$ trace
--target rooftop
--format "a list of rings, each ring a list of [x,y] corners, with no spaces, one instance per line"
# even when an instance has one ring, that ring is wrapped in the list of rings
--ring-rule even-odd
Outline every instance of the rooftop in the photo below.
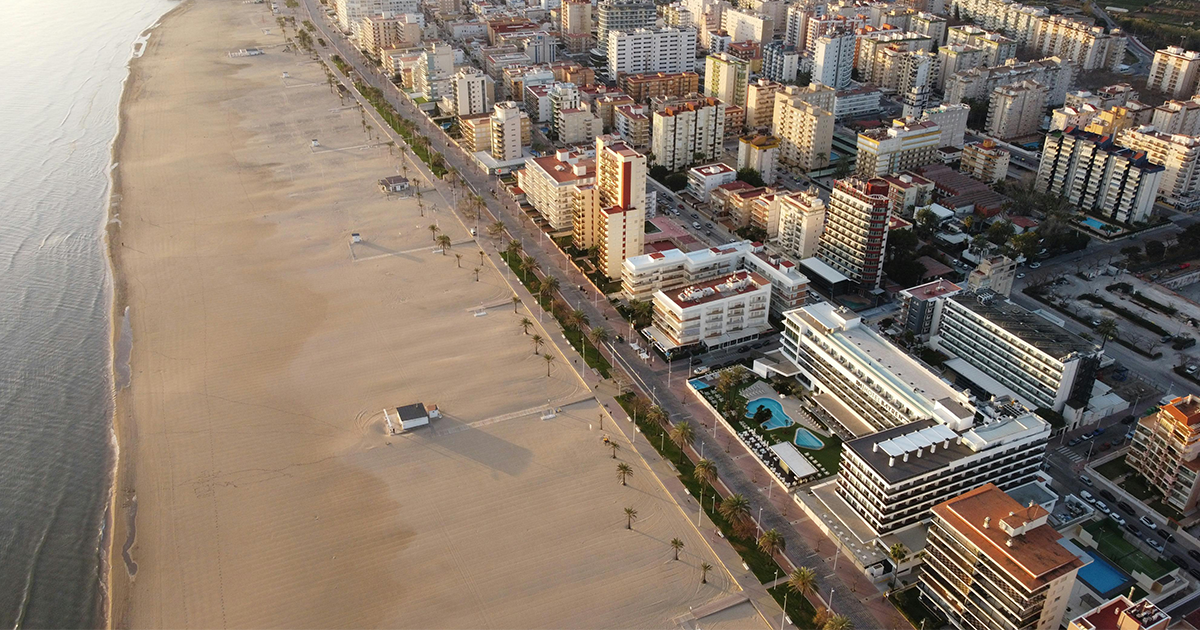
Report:
[[[761,288],[770,286],[770,282],[765,278],[757,273],[745,271],[739,271],[708,282],[688,286],[670,293],[660,291],[655,294],[662,294],[681,308],[688,308],[756,291]]]
[[[1047,583],[1083,566],[1083,562],[1058,542],[1063,537],[1045,522],[1046,512],[1041,506],[1025,507],[1018,503],[993,484],[990,483],[933,507],[934,513],[959,534],[966,538],[997,566],[1030,590],[1043,586]]]
[[[1200,399],[1193,395],[1174,399],[1167,405],[1162,408],[1164,413],[1168,414],[1178,422],[1184,423],[1190,426],[1200,423]]]
[[[1095,348],[1095,344],[1087,341],[1042,317],[990,292],[977,292],[965,291],[947,298],[1004,330],[1059,361],[1074,353],[1091,353]]]
[[[737,173],[734,169],[728,165],[723,163],[716,163],[712,164],[694,167],[689,171],[705,177],[717,175],[725,173]]]
[[[1165,628],[1170,621],[1170,617],[1148,600],[1143,600],[1135,604],[1122,594],[1114,598],[1072,620],[1072,625],[1088,630],[1144,630]],[[1137,625],[1129,625],[1130,620]]]
[[[954,283],[944,279],[939,279],[934,281],[903,290],[901,293],[914,299],[925,300],[935,297],[943,296],[960,291],[962,288]]]

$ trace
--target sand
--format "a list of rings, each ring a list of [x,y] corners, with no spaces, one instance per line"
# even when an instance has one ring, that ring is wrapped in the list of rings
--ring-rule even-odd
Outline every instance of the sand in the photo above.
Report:
[[[668,627],[692,608],[739,591],[705,541],[619,433],[610,433],[635,473],[627,488],[617,483],[612,456],[602,443],[597,402],[559,349],[551,371],[521,329],[510,299],[512,290],[491,260],[480,266],[479,250],[495,251],[485,238],[476,243],[437,195],[425,194],[423,218],[416,199],[382,195],[375,181],[400,169],[396,150],[381,143],[356,106],[332,93],[318,62],[286,51],[269,5],[217,0],[184,4],[153,32],[145,55],[135,61],[123,103],[111,243],[117,280],[116,313],[128,308],[133,335],[131,386],[118,392],[116,423],[120,452],[112,543],[111,624],[116,627]],[[437,404],[446,416],[402,436],[387,433],[382,410],[416,402]],[[427,226],[436,223],[455,243],[448,256],[436,251]],[[230,58],[228,50],[265,47],[264,56]],[[632,531],[624,528],[627,505],[641,514]],[[687,545],[674,562],[668,541],[677,536]],[[700,584],[699,563],[714,564],[708,584]],[[563,412],[543,420],[546,405]]]

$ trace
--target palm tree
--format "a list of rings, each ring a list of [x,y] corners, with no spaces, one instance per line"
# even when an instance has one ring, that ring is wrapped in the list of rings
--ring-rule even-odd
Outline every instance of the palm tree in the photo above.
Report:
[[[626,486],[627,479],[633,476],[633,469],[627,464],[622,462],[618,464],[616,468],[618,481],[619,480],[622,486]]]
[[[461,268],[461,261],[464,255],[456,253],[455,255],[456,259],[456,263],[458,268]]]
[[[853,630],[854,626],[850,619],[847,616],[839,614],[830,615],[821,630]]]
[[[712,565],[706,562],[703,562],[699,565],[702,572],[702,584],[707,583],[707,573],[713,569]]]
[[[804,597],[814,592],[816,587],[816,573],[812,568],[806,567],[797,567],[790,575],[787,582],[788,587],[794,592]]]
[[[488,234],[494,238],[502,235],[505,229],[505,224],[501,221],[496,221],[488,226],[487,229]]]
[[[528,331],[534,324],[529,318],[522,318],[519,323],[519,324],[523,329],[525,335],[529,335]]]
[[[518,306],[522,303],[522,299],[519,296],[513,295],[511,299],[512,304],[514,308],[514,314],[518,313],[517,312]]]
[[[605,328],[597,326],[593,328],[589,331],[588,336],[592,343],[597,347],[598,353],[600,344],[601,344],[609,339],[609,334]],[[587,358],[586,353],[587,349],[585,345],[585,354],[584,358],[586,363]]]
[[[535,355],[539,355],[539,348],[542,343],[544,343],[544,339],[538,334],[534,334],[531,339],[534,345]]]
[[[669,438],[679,447],[681,455],[680,464],[686,456],[684,449],[687,444],[691,443],[694,438],[694,430],[686,420],[680,422],[671,429]]]
[[[541,282],[538,290],[539,292],[539,296],[544,300],[552,298],[554,293],[558,291],[560,287],[560,283],[556,277],[547,275]]]
[[[758,545],[760,549],[769,556],[773,556],[777,552],[782,552],[786,546],[786,539],[775,529],[771,529],[763,532],[758,541]]]
[[[551,354],[547,353],[547,354],[543,356],[547,366],[547,378],[551,377],[550,376],[550,368],[556,358]]]
[[[637,510],[631,507],[624,508],[624,512],[627,518],[627,529],[632,529],[632,522],[637,518],[638,514]]]
[[[515,263],[519,266],[520,260],[518,256],[522,246],[519,240],[513,239],[508,242],[505,250],[511,261]]]
[[[423,211],[423,207],[422,194],[420,190],[418,185],[415,195],[418,203],[420,215],[422,217],[424,216]]]
[[[888,556],[892,561],[894,566],[891,584],[889,588],[894,589],[895,580],[899,571],[899,566],[908,558],[908,550],[904,544],[897,542],[889,547],[888,552]]]
[[[734,493],[722,501],[719,508],[719,513],[732,523],[736,524],[741,522],[748,518],[750,514],[750,504],[748,500],[745,496],[739,493]]]
[[[475,281],[479,283],[479,275],[482,269],[482,268],[477,266],[473,270],[475,274]]]
[[[1094,329],[1095,333],[1102,338],[1101,352],[1103,350],[1108,340],[1115,339],[1118,337],[1118,326],[1114,319],[1110,318],[1104,318]]]
[[[703,494],[705,485],[712,484],[717,477],[717,471],[715,465],[711,460],[705,459],[701,459],[696,464],[693,470],[693,477],[700,485],[700,502],[703,506]]]
[[[430,224],[427,229],[430,231],[433,238],[436,243],[438,233],[440,232],[440,228],[435,224]]]
[[[528,273],[537,269],[538,265],[537,261],[532,256],[526,255],[520,258],[520,264],[522,271],[522,277],[526,282],[528,279]]]
[[[610,440],[607,444],[612,452],[612,459],[616,459],[617,452],[619,451],[621,447],[620,444],[614,441]]]
[[[452,246],[452,242],[449,236],[443,234],[436,237],[436,242],[439,247],[440,245],[443,255],[446,255],[446,250]]]
[[[584,311],[580,309],[577,309],[571,312],[569,319],[573,326],[574,327],[586,326],[590,323],[588,317]]]
[[[480,259],[480,265],[481,267],[484,263],[486,258],[486,254],[483,250],[479,250],[478,252]]]
[[[670,540],[670,545],[674,552],[674,560],[677,561],[679,560],[679,553],[684,547],[684,542],[677,537]]]

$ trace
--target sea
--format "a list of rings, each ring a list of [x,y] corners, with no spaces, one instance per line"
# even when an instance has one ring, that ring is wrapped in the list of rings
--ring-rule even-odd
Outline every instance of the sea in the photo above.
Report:
[[[137,41],[177,2],[173,0],[42,0],[0,2],[0,40],[8,52],[0,66],[0,628],[70,628],[103,626],[103,538],[115,456],[111,419],[114,388],[110,326],[112,281],[105,243],[112,141],[118,129],[118,104]]]

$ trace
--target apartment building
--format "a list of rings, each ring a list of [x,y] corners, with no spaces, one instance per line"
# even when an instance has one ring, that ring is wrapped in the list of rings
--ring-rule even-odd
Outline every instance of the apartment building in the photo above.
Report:
[[[939,142],[939,147],[952,147],[961,148],[964,144],[967,121],[971,110],[968,105],[960,103],[958,104],[944,104],[934,108],[926,109],[920,113],[920,120],[936,123],[942,132]]]
[[[560,6],[560,32],[559,36],[565,49],[570,53],[576,54],[586,52],[592,48],[594,44],[592,33],[592,15],[593,7],[590,0],[563,0]]]
[[[882,266],[889,226],[890,208],[887,183],[881,180],[849,178],[835,181],[826,217],[826,223],[816,258],[845,276],[864,293],[877,289],[882,278]]]
[[[564,61],[561,61],[549,64],[548,68],[553,75],[555,81],[570,83],[583,87],[587,87],[595,85],[595,72],[592,68],[586,67],[574,62]]]
[[[1105,630],[1109,628],[1120,630],[1167,630],[1172,618],[1147,599],[1134,603],[1124,595],[1119,595],[1072,619],[1067,626],[1068,630]]]
[[[1032,80],[1048,87],[1046,107],[1060,106],[1065,102],[1067,92],[1071,85],[1075,75],[1074,64],[1054,57],[1031,62],[1020,62],[1015,59],[1009,59],[1002,66],[983,68],[975,68],[949,75],[946,79],[944,90],[946,103],[957,103],[973,99],[986,99],[998,87],[1012,84],[1024,80]]]
[[[850,433],[861,436],[898,427],[906,427],[919,420],[937,418],[939,424],[961,429],[969,425],[975,410],[968,408],[968,398],[874,331],[850,310],[823,302],[784,312],[783,354],[800,368],[799,376],[815,393],[815,399]]]
[[[493,108],[495,97],[494,82],[491,77],[472,67],[462,67],[454,76],[452,80],[452,97],[450,101],[453,106],[453,116],[469,116],[488,112]]]
[[[636,150],[645,151],[650,149],[651,122],[644,105],[622,105],[615,108],[613,114],[613,133],[621,137]]]
[[[925,343],[937,330],[945,298],[961,291],[963,287],[944,279],[940,279],[899,291],[901,307],[899,320],[906,332],[912,333],[918,342]]]
[[[532,145],[532,130],[530,121],[526,113],[520,110],[517,103],[509,101],[494,104],[490,123],[491,135],[491,157],[500,162],[516,160],[522,157],[524,148]]]
[[[1055,109],[1051,113],[1050,131],[1064,130],[1071,127],[1085,128],[1093,122],[1100,114],[1100,110],[1090,104],[1086,104],[1079,106],[1065,106]]]
[[[752,169],[758,172],[762,178],[763,182],[769,185],[774,183],[776,179],[776,166],[781,144],[780,139],[774,136],[764,135],[746,135],[739,138],[739,146],[737,166],[739,171],[745,169]]]
[[[704,86],[704,94],[721,100],[728,105],[735,105],[743,107],[746,105],[746,94],[749,81],[750,65],[747,61],[725,52],[707,56]]]
[[[909,119],[895,119],[891,127],[867,130],[858,134],[857,143],[856,175],[861,178],[870,178],[897,172],[912,170],[938,161],[937,152],[941,142],[941,128],[932,121],[919,122]]]
[[[990,291],[1000,296],[1009,297],[1017,271],[1017,263],[1012,259],[1002,255],[996,255],[982,258],[976,268],[968,274],[967,283],[968,289],[977,293],[985,291]]]
[[[888,196],[891,214],[895,217],[913,217],[918,207],[927,207],[931,202],[935,188],[934,182],[913,172],[906,172],[893,175],[885,175],[880,178],[888,185]]]
[[[1161,200],[1179,210],[1189,211],[1200,207],[1200,137],[1163,133],[1150,126],[1145,126],[1119,132],[1116,139],[1117,144],[1139,152],[1145,152],[1148,160],[1164,168],[1158,187],[1158,195]]]
[[[907,30],[930,37],[934,47],[940,46],[945,42],[948,23],[945,17],[922,11],[917,13],[911,17]]]
[[[1045,86],[1035,81],[1023,81],[1010,85],[996,88],[990,96],[986,130],[989,135],[1002,140],[1011,140],[1036,134],[1042,122],[1045,101],[1048,90]]]
[[[611,78],[618,79],[625,74],[670,73],[692,72],[695,68],[696,31],[692,28],[681,29],[664,28],[660,29],[639,29],[627,31],[609,31],[607,48],[608,72]]]
[[[653,29],[656,21],[656,6],[652,0],[600,0],[596,6],[597,16],[597,40],[599,51],[603,57],[608,57],[609,31],[621,31],[628,32],[640,29]]]
[[[938,48],[938,71],[934,86],[940,91],[944,90],[947,78],[957,73],[985,65],[984,53],[981,49],[967,45],[949,45]]]
[[[829,110],[820,108],[805,100],[805,91],[790,85],[785,90],[775,94],[775,104],[773,116],[773,132],[781,141],[779,156],[780,167],[791,170],[807,172],[829,166],[834,128],[833,114]]]
[[[571,81],[560,80],[552,69],[544,66],[512,65],[500,69],[501,93],[507,94],[509,99],[516,100],[525,98],[527,87],[543,86],[548,87],[559,82],[565,82],[582,85]]]
[[[445,92],[450,86],[454,71],[454,49],[447,45],[435,43],[426,48],[419,59],[415,76],[415,88],[432,100],[437,100],[443,97]]]
[[[558,232],[573,228],[572,194],[576,185],[594,184],[596,175],[595,160],[579,153],[563,149],[552,155],[527,160],[525,168],[517,172],[519,186],[525,193],[526,199],[548,223],[552,231]]]
[[[335,13],[338,25],[343,32],[350,33],[355,37],[359,36],[358,30],[362,23],[363,18],[379,15],[419,14],[421,10],[417,0],[337,0],[334,4]]]
[[[957,15],[960,19],[969,20],[990,31],[997,31],[1015,39],[1018,44],[1023,46],[1031,44],[1034,40],[1036,31],[1041,20],[1049,15],[1049,10],[1044,7],[1033,7],[1009,0],[951,0],[949,8],[950,15]]]
[[[375,59],[382,59],[382,50],[392,48],[408,48],[420,45],[422,37],[423,17],[418,14],[403,14],[399,15],[383,14],[364,17],[360,22],[358,42],[359,48]]]
[[[655,158],[655,164],[661,165],[670,170],[680,170],[692,164],[712,162],[722,154],[725,132],[726,104],[717,99],[708,97],[690,97],[673,101],[662,109],[653,113],[652,118],[651,151]]]
[[[696,22],[695,17],[689,9],[681,2],[676,2],[661,7],[661,15],[665,26],[679,28],[696,27]]]
[[[792,262],[766,255],[764,248],[749,241],[740,241],[721,246],[708,248],[686,253],[675,249],[629,258],[624,265],[622,275],[622,294],[629,300],[651,300],[655,292],[671,292],[689,285],[702,284],[741,270],[751,271],[768,279],[772,286],[771,312],[775,315],[803,305],[807,294],[808,278],[797,270]]]
[[[1074,18],[1056,15],[1044,17],[1038,20],[1031,47],[1047,57],[1054,56],[1072,61],[1083,71],[1104,69],[1115,72],[1122,63],[1128,39],[1117,29],[1110,33],[1105,33],[1105,28]]]
[[[559,111],[555,119],[555,132],[558,140],[569,145],[586,144],[603,133],[603,127],[602,120],[589,110],[582,108],[569,108]]]
[[[732,182],[737,179],[737,171],[724,163],[715,163],[691,168],[687,172],[688,183],[687,191],[702,202],[708,202],[712,191],[718,187]]]
[[[1061,196],[1086,212],[1094,212],[1110,219],[1125,223],[1139,223],[1149,218],[1162,176],[1164,168],[1147,161],[1145,153],[1117,146],[1109,136],[1103,136],[1076,129],[1048,133],[1043,149],[1035,188],[1040,192]]]
[[[1107,110],[1099,112],[1083,129],[1087,132],[1102,136],[1115,136],[1121,131],[1152,123],[1154,108],[1134,100],[1125,105],[1112,107]]]
[[[835,95],[833,113],[837,121],[878,115],[881,110],[881,100],[882,94],[879,89],[869,86],[861,86],[855,88],[837,91]]]
[[[491,149],[491,112],[458,118],[458,122],[460,138],[459,143],[467,153],[474,154],[479,152],[490,153]]]
[[[927,36],[903,31],[884,30],[866,33],[856,38],[857,48],[854,66],[858,71],[862,82],[887,87],[881,83],[891,80],[879,53],[885,49],[889,49],[896,53],[912,51],[930,52],[935,49],[931,38]]]
[[[810,3],[802,2],[796,2],[787,6],[782,43],[787,46],[792,46],[802,50],[806,44],[805,33],[808,19],[814,15],[816,10]]]
[[[678,291],[658,291],[653,295],[654,315],[653,326],[642,331],[656,347],[668,356],[691,349],[719,349],[755,339],[771,329],[768,322],[771,291],[770,282],[761,275],[747,271],[738,271],[712,281],[687,286]]]
[[[976,179],[988,183],[995,183],[1004,180],[1007,176],[1010,157],[1010,153],[988,138],[983,141],[965,144],[960,162],[960,172],[967,174]]]
[[[1186,98],[1196,94],[1200,89],[1200,52],[1186,50],[1178,46],[1171,46],[1156,51],[1147,80],[1147,88],[1164,93],[1173,98]]]
[[[817,188],[811,188],[806,190],[779,196],[779,232],[775,243],[785,255],[800,260],[815,257],[820,245],[820,239],[824,229],[827,206],[820,196]]]
[[[973,47],[982,51],[983,55],[981,66],[992,67],[1003,65],[1008,59],[1016,58],[1017,42],[998,33],[994,33],[969,25],[964,25],[947,28],[947,45],[961,45]]]
[[[573,220],[573,245],[579,249],[588,250],[594,247],[599,251],[599,269],[611,280],[620,279],[625,260],[642,254],[646,213],[646,187],[647,167],[646,158],[616,136],[601,136],[596,139],[595,184],[576,184],[572,192],[571,205]]]
[[[919,587],[957,627],[1044,630],[1057,630],[1066,611],[1075,579],[1084,561],[1062,544],[1062,535],[1049,524],[1049,511],[1038,505],[1023,505],[1002,490],[1013,485],[989,483],[932,507],[933,519],[926,545],[926,560]]]
[[[727,9],[721,12],[721,27],[730,37],[734,42],[751,41],[762,43],[771,41],[774,37],[774,19],[768,15],[747,10]]]
[[[930,344],[940,351],[960,359],[968,367],[954,361],[950,366],[981,389],[995,396],[1010,395],[1033,408],[1047,408],[1062,414],[1067,406],[1082,409],[1089,400],[1102,353],[1096,346],[1044,318],[990,292],[961,292],[945,297],[939,324]]]
[[[1070,107],[1081,107],[1086,104],[1092,105],[1096,108],[1102,110],[1115,106],[1123,106],[1132,101],[1136,101],[1140,95],[1128,84],[1114,84],[1094,91],[1084,90],[1076,90],[1067,93],[1064,105]]]
[[[746,128],[753,130],[763,128],[773,128],[774,114],[775,94],[781,91],[785,88],[784,84],[762,78],[747,85],[746,112]]]
[[[629,74],[623,75],[617,80],[620,89],[638,103],[648,103],[652,98],[681,97],[699,91],[699,75],[694,72],[683,72],[671,73],[657,72],[659,73]]]
[[[800,53],[794,46],[786,45],[778,41],[762,44],[762,68],[761,73],[763,77],[771,81],[786,82],[790,83],[795,81],[799,70],[800,58]]]
[[[1141,418],[1135,426],[1134,438],[1126,462],[1135,470],[1144,476],[1152,488],[1164,497],[1169,506],[1185,514],[1194,510],[1200,497],[1200,460],[1196,459],[1200,452],[1200,396],[1186,395],[1160,407],[1157,412]]]
[[[825,33],[816,37],[813,42],[812,53],[812,81],[837,89],[843,89],[849,86],[857,39],[853,31],[837,30]]]
[[[1200,135],[1200,95],[1186,101],[1168,101],[1154,110],[1152,114],[1152,125],[1158,130],[1164,133],[1194,136]]]
[[[852,35],[867,25],[867,18],[860,14],[848,17],[836,14],[821,14],[811,16],[808,20],[804,36],[804,49],[808,52],[808,56],[815,59],[816,49],[816,41],[822,36],[837,32]]]
[[[929,103],[938,70],[937,66],[938,60],[936,55],[922,51],[912,51],[898,52],[890,47],[880,51],[883,58],[883,66],[888,69],[887,77],[896,77],[894,89],[903,103],[903,116],[919,116]],[[890,87],[891,80],[882,81]]]

